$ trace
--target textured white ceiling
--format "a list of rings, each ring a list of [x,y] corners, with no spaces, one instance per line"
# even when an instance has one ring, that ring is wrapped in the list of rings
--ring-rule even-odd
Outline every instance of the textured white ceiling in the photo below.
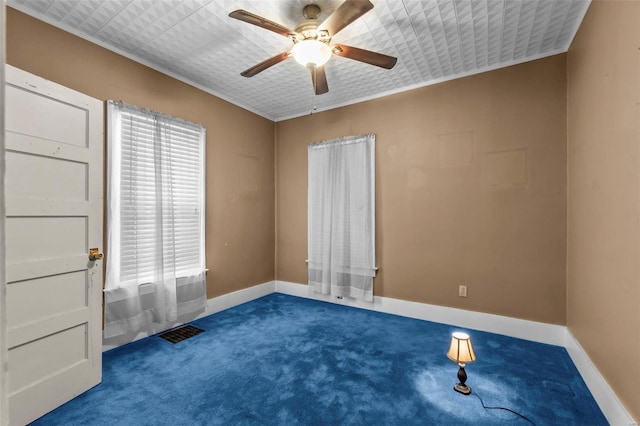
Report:
[[[329,89],[328,94],[314,95],[308,70],[291,59],[276,65],[251,78],[240,77],[240,72],[291,47],[289,39],[255,26],[228,17],[229,11],[244,9],[293,29],[301,21],[304,4],[315,3],[323,9],[319,20],[325,19],[343,0],[7,0],[10,6],[110,49],[275,121],[333,108],[454,78],[566,52],[590,4],[590,0],[371,0],[375,8],[334,36],[333,41],[398,57],[396,68],[388,70],[335,56],[325,66]]]

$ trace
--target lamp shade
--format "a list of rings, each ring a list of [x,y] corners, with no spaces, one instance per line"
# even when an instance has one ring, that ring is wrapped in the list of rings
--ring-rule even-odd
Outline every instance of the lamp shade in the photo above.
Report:
[[[454,332],[452,335],[451,345],[447,355],[449,359],[457,363],[467,363],[477,360],[473,350],[470,338],[468,334],[460,332]]]
[[[331,49],[328,44],[317,40],[303,40],[294,45],[291,52],[296,61],[305,66],[311,64],[317,66],[322,66],[328,61],[332,54]]]

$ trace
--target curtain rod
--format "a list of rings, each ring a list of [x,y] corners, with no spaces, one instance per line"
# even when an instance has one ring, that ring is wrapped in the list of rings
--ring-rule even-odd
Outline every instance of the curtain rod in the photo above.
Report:
[[[356,135],[350,136],[346,136],[334,139],[331,139],[323,141],[315,142],[308,144],[308,148],[326,146],[332,144],[347,143],[354,143],[359,141],[352,139],[358,138],[362,138],[375,137],[375,133],[370,133],[368,134]]]
[[[129,104],[121,100],[116,101],[112,100],[107,100],[107,105],[112,105],[118,108],[130,111],[139,113],[150,114],[154,116],[162,119],[171,120],[189,127],[194,127],[200,129],[204,129],[203,125],[180,118],[172,116],[168,114],[160,112],[147,108]]]

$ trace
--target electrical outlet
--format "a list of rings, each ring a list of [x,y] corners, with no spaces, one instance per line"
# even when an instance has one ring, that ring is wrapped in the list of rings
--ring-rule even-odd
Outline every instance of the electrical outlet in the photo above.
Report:
[[[467,297],[467,286],[465,285],[460,285],[459,288],[459,297]]]

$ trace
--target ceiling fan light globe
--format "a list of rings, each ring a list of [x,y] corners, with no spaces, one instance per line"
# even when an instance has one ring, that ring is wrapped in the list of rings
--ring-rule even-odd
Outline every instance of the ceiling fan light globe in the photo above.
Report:
[[[325,43],[315,40],[303,40],[294,45],[291,52],[295,60],[304,66],[314,65],[316,67],[324,65],[328,61],[332,54],[331,48]]]

